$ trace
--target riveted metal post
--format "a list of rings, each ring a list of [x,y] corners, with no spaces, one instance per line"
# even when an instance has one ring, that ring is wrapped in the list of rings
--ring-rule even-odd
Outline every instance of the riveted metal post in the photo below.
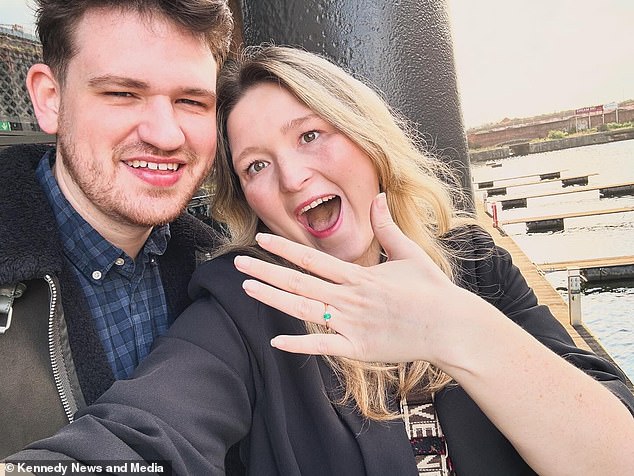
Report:
[[[574,326],[582,325],[581,304],[581,277],[579,268],[568,268],[568,303],[570,324]]]

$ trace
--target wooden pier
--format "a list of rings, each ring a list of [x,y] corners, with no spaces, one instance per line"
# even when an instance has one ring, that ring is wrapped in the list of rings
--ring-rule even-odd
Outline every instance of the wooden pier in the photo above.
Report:
[[[487,231],[491,234],[496,244],[507,250],[512,256],[514,264],[519,268],[529,285],[533,289],[537,296],[540,303],[548,306],[553,314],[564,326],[570,334],[578,347],[588,349],[590,349],[589,345],[573,326],[569,322],[568,306],[561,296],[544,277],[543,273],[526,255],[512,239],[502,231],[493,227],[491,220],[484,208],[482,204],[476,204],[477,214],[479,224]]]
[[[610,267],[619,266],[627,266],[634,265],[634,256],[618,256],[614,257],[610,257],[589,259],[570,260],[555,262],[546,262],[537,264],[538,267],[545,272],[564,271],[570,268],[577,268],[581,269]]]
[[[477,202],[476,207],[477,218],[480,225],[491,234],[496,244],[507,250],[511,254],[514,263],[520,270],[529,285],[535,293],[540,304],[547,305],[554,316],[566,329],[571,336],[576,345],[580,348],[592,351],[617,365],[597,338],[583,324],[571,326],[569,316],[568,305],[561,296],[546,279],[542,270],[532,262],[513,240],[501,230],[494,227],[483,203]],[[628,378],[627,384],[629,388],[634,391],[634,386]]]

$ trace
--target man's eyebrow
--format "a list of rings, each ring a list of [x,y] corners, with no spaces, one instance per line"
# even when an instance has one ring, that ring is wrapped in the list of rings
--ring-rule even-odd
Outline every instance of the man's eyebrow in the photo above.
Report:
[[[216,99],[216,92],[205,88],[184,88],[182,92],[185,95],[201,97],[207,97],[214,100]]]
[[[281,127],[281,132],[286,133],[291,130],[295,129],[299,127],[304,123],[312,119],[322,119],[319,115],[315,113],[311,113],[304,116],[293,119],[289,121]]]
[[[97,88],[112,87],[114,86],[138,90],[146,90],[150,89],[150,85],[145,81],[135,79],[127,77],[112,75],[104,75],[90,78],[88,82],[90,87]],[[186,87],[179,94],[210,98],[215,101],[216,97],[215,91],[204,88]]]
[[[89,78],[88,85],[95,88],[107,86],[116,86],[135,89],[148,89],[149,85],[147,82],[127,77],[123,77],[114,75],[106,75]]]

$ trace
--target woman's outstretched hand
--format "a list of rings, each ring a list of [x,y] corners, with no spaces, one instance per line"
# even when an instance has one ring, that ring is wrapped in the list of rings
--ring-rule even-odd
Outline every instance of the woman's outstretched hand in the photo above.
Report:
[[[290,261],[311,272],[313,276],[246,257],[235,258],[238,269],[258,279],[245,281],[244,287],[249,295],[299,319],[323,324],[326,311],[332,315],[328,325],[335,333],[274,337],[271,345],[289,352],[343,356],[363,361],[392,363],[419,360],[428,361],[452,376],[465,390],[493,423],[513,444],[523,458],[540,474],[595,474],[609,467],[609,474],[625,474],[634,464],[633,440],[634,426],[627,408],[604,387],[548,349],[483,299],[453,284],[421,248],[404,236],[391,219],[383,195],[373,201],[371,215],[375,235],[389,258],[387,262],[369,267],[355,265],[273,235],[262,235],[257,240],[263,248]],[[606,442],[600,447],[610,450],[596,452],[596,441]],[[566,461],[565,470],[552,462]],[[544,438],[557,444],[543,445]]]
[[[261,234],[256,238],[261,247],[309,271],[312,275],[244,256],[237,257],[234,262],[239,270],[259,280],[245,280],[243,287],[250,296],[299,319],[325,325],[324,314],[330,314],[328,325],[334,333],[313,334],[297,336],[281,335],[271,340],[274,347],[291,352],[342,356],[365,361],[402,362],[422,359],[434,362],[440,350],[436,344],[456,336],[452,329],[460,308],[470,308],[467,302],[481,299],[454,285],[418,245],[405,236],[392,220],[384,194],[379,194],[372,202],[371,215],[372,226],[376,237],[388,257],[388,261],[374,266],[366,267],[346,262],[314,249],[274,235]]]

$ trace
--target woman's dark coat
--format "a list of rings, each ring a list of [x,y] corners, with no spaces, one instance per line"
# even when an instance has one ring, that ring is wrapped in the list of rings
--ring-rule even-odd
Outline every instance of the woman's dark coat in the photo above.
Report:
[[[276,335],[304,333],[303,323],[247,297],[240,287],[245,276],[236,271],[229,255],[198,267],[190,285],[190,295],[197,300],[174,324],[165,338],[160,338],[150,356],[141,364],[133,380],[116,382],[84,415],[56,436],[30,446],[67,455],[78,460],[170,460],[177,475],[223,474],[225,451],[236,442],[241,442],[241,454],[250,475],[377,475],[416,475],[414,456],[401,419],[386,423],[363,420],[353,409],[332,404],[338,394],[336,377],[320,357],[290,354],[270,347],[269,340]],[[545,306],[540,306],[507,252],[494,246],[488,234],[473,230],[452,242],[466,259],[460,261],[460,284],[481,295],[545,345],[604,384],[634,410],[634,398],[623,382],[624,375],[609,362],[578,348]],[[450,456],[459,475],[513,475],[534,474],[508,442],[460,387],[452,386],[438,393],[436,400],[437,412],[448,443]],[[26,451],[20,457],[51,459],[51,452]]]

